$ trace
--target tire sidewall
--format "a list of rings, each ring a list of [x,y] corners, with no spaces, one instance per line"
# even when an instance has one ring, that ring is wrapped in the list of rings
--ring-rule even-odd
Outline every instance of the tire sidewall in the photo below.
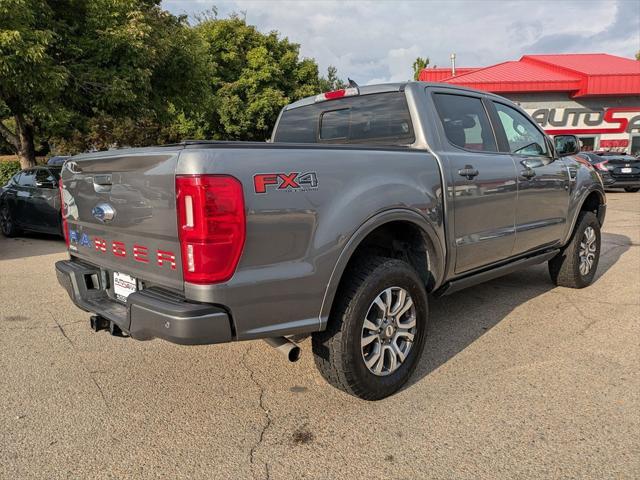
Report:
[[[374,392],[373,398],[380,398],[388,396],[399,389],[409,378],[415,369],[422,352],[426,336],[428,310],[427,297],[419,277],[408,264],[398,261],[390,260],[395,263],[394,267],[377,270],[361,285],[355,298],[350,318],[346,319],[349,332],[346,338],[345,353],[345,368],[355,373],[357,382],[367,391]],[[364,320],[370,306],[376,297],[384,290],[390,287],[401,287],[408,291],[414,303],[416,310],[416,332],[413,345],[407,357],[401,366],[394,373],[384,376],[378,376],[369,371],[362,356],[361,347],[361,337]]]

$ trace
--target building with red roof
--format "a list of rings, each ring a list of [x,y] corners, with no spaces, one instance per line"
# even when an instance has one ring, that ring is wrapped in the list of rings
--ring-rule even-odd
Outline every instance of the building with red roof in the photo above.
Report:
[[[423,81],[448,83],[491,92],[504,96],[518,103],[550,134],[571,133],[580,136],[584,150],[618,150],[640,155],[640,61],[606,54],[558,54],[554,55],[526,55],[517,61],[509,61],[482,68],[457,68],[454,76],[450,68],[426,68],[420,73],[419,80]]]

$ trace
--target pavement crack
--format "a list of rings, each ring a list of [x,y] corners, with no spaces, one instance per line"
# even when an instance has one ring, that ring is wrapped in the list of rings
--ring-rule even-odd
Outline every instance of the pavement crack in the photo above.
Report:
[[[263,443],[264,437],[266,432],[270,427],[272,423],[272,419],[268,409],[265,406],[264,401],[266,390],[264,386],[256,379],[254,370],[249,365],[247,360],[249,352],[250,352],[254,344],[251,344],[244,353],[242,357],[241,363],[249,373],[251,379],[255,385],[259,388],[260,392],[258,401],[258,405],[262,411],[266,420],[261,430],[257,441],[250,450],[249,454],[252,473],[253,478],[257,478],[253,468],[256,463],[255,455],[257,451]],[[264,466],[265,476],[263,477],[267,480],[270,480],[270,473],[269,464],[265,461]]]
[[[584,335],[586,331],[593,327],[597,323],[603,319],[602,317],[598,318],[595,318],[587,314],[578,306],[576,302],[567,295],[560,291],[557,293],[564,298],[568,304],[572,306],[582,317],[582,318],[587,320],[587,322],[577,333],[577,335]]]
[[[75,348],[75,344],[74,343],[67,334],[63,327],[51,312],[47,310],[50,316],[53,320],[56,323],[57,327],[66,340],[70,343],[73,348]]]
[[[81,367],[88,375],[90,379],[97,389],[106,407],[109,408],[110,406],[105,394],[102,388],[95,377],[92,371],[88,369],[84,362],[80,361],[79,363]],[[61,325],[51,311],[47,310],[47,311],[57,326],[58,329],[71,346],[75,357],[79,358],[80,356],[73,341],[71,339],[67,334],[62,324]],[[78,322],[73,322],[66,325],[69,325]]]

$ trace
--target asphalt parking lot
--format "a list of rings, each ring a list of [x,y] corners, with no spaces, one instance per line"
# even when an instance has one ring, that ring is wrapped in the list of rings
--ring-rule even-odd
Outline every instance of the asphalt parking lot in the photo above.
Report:
[[[431,300],[430,336],[419,369],[406,389],[381,402],[364,402],[327,386],[314,367],[308,340],[303,342],[303,360],[292,365],[263,342],[193,347],[176,346],[162,341],[140,342],[90,331],[87,314],[74,307],[55,279],[53,262],[66,257],[63,242],[49,237],[0,238],[0,479],[47,478],[236,478],[240,479],[427,478],[640,478],[640,194],[610,193],[597,282],[583,291],[552,287],[545,266],[531,268],[445,298]]]

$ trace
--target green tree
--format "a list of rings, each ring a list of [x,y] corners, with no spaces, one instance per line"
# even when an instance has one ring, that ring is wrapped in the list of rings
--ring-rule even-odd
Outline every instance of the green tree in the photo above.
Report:
[[[427,68],[430,62],[429,58],[427,57],[423,58],[421,57],[417,57],[412,66],[414,74],[414,80],[419,80],[419,76],[421,71],[426,68]]]
[[[125,144],[142,145],[159,142],[175,133],[174,122],[180,123],[186,112],[197,117],[197,107],[208,92],[205,76],[207,72],[204,45],[183,17],[176,17],[161,9],[157,0],[0,0],[0,133],[19,156],[22,167],[35,164],[35,138],[38,133],[60,148],[70,152]]]
[[[324,92],[337,90],[345,88],[347,85],[343,80],[339,78],[337,72],[337,68],[331,65],[327,69],[327,77],[320,77],[320,91]]]
[[[299,45],[291,42],[286,38],[280,38],[277,32],[261,33],[237,14],[225,19],[207,16],[194,27],[205,43],[208,55],[207,63],[209,70],[208,78],[211,95],[204,117],[207,121],[203,129],[208,136],[218,139],[247,140],[264,140],[268,137],[280,110],[287,104],[300,98],[318,93],[322,89],[316,61],[299,57]]]
[[[0,134],[19,157],[22,168],[35,165],[35,132],[38,112],[54,107],[56,98],[68,82],[68,72],[53,59],[51,48],[57,39],[52,27],[52,13],[46,2],[39,0],[1,0],[0,5]]]
[[[636,54],[636,60],[640,61],[640,49]]]

